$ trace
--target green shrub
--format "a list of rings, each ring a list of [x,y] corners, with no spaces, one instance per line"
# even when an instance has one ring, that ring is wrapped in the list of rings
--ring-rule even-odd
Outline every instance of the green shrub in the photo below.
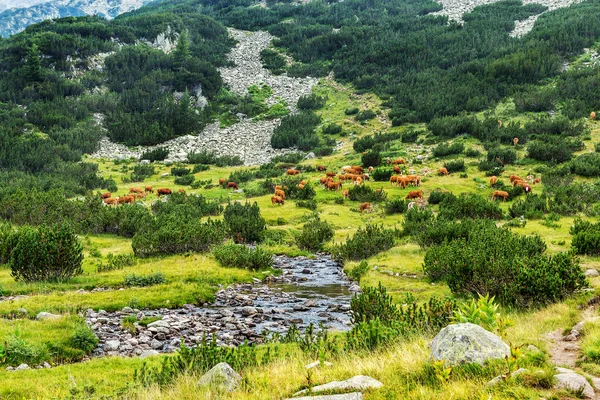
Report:
[[[546,195],[531,194],[520,200],[514,201],[512,205],[509,208],[509,215],[513,218],[517,218],[523,216],[527,219],[540,219],[549,211]]]
[[[364,277],[369,271],[369,265],[367,261],[366,260],[362,260],[359,264],[350,271],[347,274],[349,278],[358,282],[359,284],[362,277]]]
[[[363,166],[366,167],[376,167],[380,165],[381,163],[381,156],[379,152],[377,151],[369,151],[367,152],[361,156],[361,161]]]
[[[266,228],[266,223],[260,212],[260,208],[256,202],[252,204],[247,203],[243,204],[235,202],[228,205],[224,212],[224,221],[229,231],[230,236],[232,237],[235,243],[244,243],[261,242]]]
[[[183,167],[172,167],[171,170],[171,175],[179,177],[184,176],[190,174],[191,170],[187,168]]]
[[[569,161],[572,157],[574,151],[578,150],[580,146],[575,142],[571,140],[560,138],[548,138],[545,140],[536,140],[529,143],[527,149],[528,157],[539,161],[553,163],[557,164]]]
[[[108,262],[107,264],[100,263],[97,267],[97,272],[105,272],[124,269],[122,268],[134,265],[136,262],[134,254],[120,254],[114,255],[110,252],[107,256]]]
[[[273,259],[271,253],[259,247],[253,249],[244,245],[234,244],[227,244],[219,246],[214,249],[213,254],[220,265],[224,267],[228,267],[243,268],[255,271],[255,270],[271,268],[273,264]]]
[[[392,298],[387,292],[385,287],[380,282],[378,287],[364,287],[361,293],[351,299],[350,305],[352,312],[351,322],[356,323],[378,319],[382,324],[389,324],[400,319],[400,310]]]
[[[394,173],[393,169],[379,168],[375,168],[373,172],[370,177],[375,181],[380,182],[388,182],[390,178]]]
[[[359,110],[358,108],[347,108],[349,109],[345,109],[344,113],[349,116],[349,115],[353,115],[358,114]]]
[[[0,354],[2,363],[6,365],[15,366],[22,364],[36,365],[48,359],[48,355],[46,349],[33,345],[21,338],[19,333],[17,330],[14,334],[10,335],[3,345],[0,345]]]
[[[517,158],[517,152],[512,148],[504,146],[495,145],[492,147],[488,148],[488,152],[486,158],[488,162],[496,162],[501,165],[509,164],[513,164]]]
[[[465,156],[468,157],[473,158],[477,158],[481,156],[481,152],[479,150],[471,148],[469,148],[465,150]]]
[[[195,176],[191,174],[187,175],[179,176],[174,179],[174,183],[178,185],[187,186],[193,184],[195,180]]]
[[[155,169],[153,165],[147,164],[136,164],[133,169],[133,171],[129,179],[133,182],[143,182],[146,178],[150,177],[155,174]]]
[[[571,245],[576,254],[597,256],[600,255],[600,223],[593,224],[589,222],[585,222],[578,218],[574,222],[574,224],[570,231],[573,237]]]
[[[250,170],[236,170],[230,174],[228,178],[228,182],[234,182],[241,183],[248,182],[252,180],[256,179],[256,173]]]
[[[320,117],[310,111],[305,111],[300,113],[286,116],[281,121],[280,125],[276,127],[271,138],[271,145],[275,148],[285,148],[296,147],[303,151],[308,151],[319,146],[319,138],[315,133],[315,128],[320,122]]]
[[[402,134],[401,138],[401,142],[404,143],[414,143],[416,142],[418,137],[422,132],[414,130],[410,130]]]
[[[440,144],[433,148],[432,153],[434,157],[444,157],[450,155],[461,154],[464,150],[464,143],[456,141],[451,144],[445,142]]]
[[[16,281],[33,282],[37,281],[54,282],[61,282],[83,273],[82,265],[83,259],[83,248],[79,240],[71,228],[65,225],[51,227],[43,226],[36,228],[23,227],[19,232],[15,245],[10,254],[9,264],[11,269],[11,275]]]
[[[296,243],[299,248],[312,251],[318,251],[323,250],[324,244],[332,239],[334,234],[334,229],[327,221],[321,221],[317,216],[306,223],[304,225],[301,232],[295,237]]]
[[[411,201],[412,200],[402,199],[392,199],[394,200],[387,201],[384,206],[385,212],[390,215],[393,214],[402,214],[406,212],[407,210],[408,205]]]
[[[300,200],[296,202],[296,205],[297,207],[306,208],[310,210],[314,211],[317,209],[317,205],[318,205],[317,201],[313,199],[309,199],[311,200]]]
[[[263,49],[260,53],[260,57],[263,64],[264,68],[271,70],[275,74],[279,74],[283,73],[284,69],[286,66],[286,62],[285,58],[276,51],[271,49]]]
[[[316,195],[315,189],[312,184],[307,184],[302,188],[299,187],[299,184],[303,178],[291,176],[285,176],[279,180],[278,184],[284,187],[288,187],[285,190],[287,198],[295,200],[308,200],[313,199]]]
[[[369,120],[375,118],[376,115],[374,111],[370,110],[364,110],[356,113],[355,118],[355,120],[360,122]]]
[[[321,108],[325,106],[326,102],[326,97],[319,96],[315,94],[311,94],[309,95],[305,95],[301,96],[298,100],[297,105],[300,110],[316,110]]]
[[[501,209],[497,202],[490,201],[476,194],[470,193],[469,194],[461,193],[460,197],[446,197],[445,200],[440,203],[439,218],[448,219],[476,219],[480,218],[501,219],[503,214]]]
[[[333,123],[332,123],[323,127],[322,130],[323,134],[333,135],[334,134],[338,134],[342,132],[342,128],[340,125]]]
[[[165,283],[166,281],[165,275],[161,272],[157,272],[144,275],[133,274],[129,274],[125,276],[123,284],[127,287],[143,287],[155,285]]]
[[[475,219],[473,220],[467,219],[460,222],[440,219],[436,219],[430,223],[424,224],[421,230],[415,232],[416,239],[419,245],[424,248],[434,245],[440,245],[445,242],[448,242],[459,239],[468,239],[470,233],[476,233],[479,229],[483,229],[495,226],[494,221],[483,219]]]
[[[313,151],[317,157],[323,157],[331,155],[333,152],[333,147],[327,146],[320,146],[315,148],[314,147]]]
[[[572,172],[578,175],[588,177],[600,177],[600,153],[587,153],[578,156],[571,161],[569,165]]]
[[[162,161],[167,157],[169,153],[169,149],[162,147],[160,147],[155,149],[146,151],[140,156],[140,160],[158,161]]]
[[[386,229],[382,226],[367,224],[363,227],[359,227],[354,236],[348,237],[345,243],[334,247],[332,251],[333,258],[339,261],[350,260],[354,260],[359,261],[370,257],[380,252],[390,249],[394,244],[395,231]]]
[[[73,348],[79,349],[83,351],[87,354],[91,353],[97,346],[99,342],[98,338],[93,331],[87,326],[83,325],[78,327],[73,335],[70,340],[70,343]]]
[[[380,189],[373,189],[368,186],[364,185],[353,185],[348,191],[349,196],[350,200],[362,202],[376,202],[385,201],[387,194],[384,190]]]
[[[432,211],[428,208],[421,209],[418,207],[413,207],[412,209],[408,210],[404,213],[404,219],[402,224],[403,230],[404,235],[413,235],[421,231],[425,226],[433,221],[435,217]]]
[[[447,169],[448,173],[461,172],[465,171],[465,167],[464,160],[460,159],[458,160],[454,160],[448,161],[444,163],[444,167]]]
[[[206,171],[210,169],[210,167],[209,165],[201,164],[198,164],[194,165],[192,172],[194,174],[201,172]]]
[[[450,192],[438,188],[431,192],[431,193],[428,199],[428,203],[433,205],[442,203],[443,202],[452,202],[456,200],[456,196]]]

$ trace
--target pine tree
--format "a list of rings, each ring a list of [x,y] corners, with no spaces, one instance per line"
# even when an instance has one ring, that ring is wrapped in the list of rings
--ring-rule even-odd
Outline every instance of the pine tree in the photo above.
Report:
[[[42,78],[41,59],[40,52],[36,44],[33,44],[29,50],[25,59],[25,79],[30,83],[41,82]]]
[[[173,70],[181,70],[185,65],[191,54],[190,51],[190,46],[189,39],[187,33],[184,31],[180,34],[177,45],[173,53]]]

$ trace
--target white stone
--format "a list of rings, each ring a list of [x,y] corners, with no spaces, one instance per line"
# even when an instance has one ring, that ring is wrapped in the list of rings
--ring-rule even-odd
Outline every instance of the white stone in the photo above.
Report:
[[[61,315],[54,314],[47,312],[41,312],[36,315],[36,319],[39,320],[53,320],[60,319],[61,317]]]
[[[218,364],[201,377],[197,384],[200,386],[207,386],[220,388],[229,391],[233,391],[238,388],[242,378],[238,373],[233,370],[229,364],[223,362]]]
[[[119,349],[120,345],[120,341],[118,340],[109,340],[105,342],[104,346],[104,350],[107,351],[116,351]]]
[[[363,400],[363,394],[359,392],[352,393],[332,395],[311,396],[301,397],[290,399],[284,399],[287,400]]]
[[[358,375],[343,381],[333,381],[323,385],[316,386],[311,389],[312,394],[325,391],[340,390],[360,390],[362,391],[370,389],[377,389],[383,387],[382,383],[368,376]],[[294,394],[294,396],[300,395],[308,392],[308,388]]]
[[[555,380],[554,389],[569,389],[574,391],[578,391],[583,390],[584,398],[593,399],[595,398],[595,393],[593,388],[588,382],[585,377],[573,372],[566,373],[560,373],[554,376]]]

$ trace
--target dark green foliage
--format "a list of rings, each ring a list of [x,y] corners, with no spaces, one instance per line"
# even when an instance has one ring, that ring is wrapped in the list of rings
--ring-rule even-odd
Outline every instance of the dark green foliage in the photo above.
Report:
[[[581,176],[590,177],[596,177],[600,176],[600,153],[587,153],[578,156],[571,161],[569,165],[571,171],[576,174]]]
[[[316,195],[315,188],[310,184],[306,184],[303,189],[299,187],[299,183],[301,182],[302,178],[295,176],[285,176],[280,179],[276,184],[283,186],[285,191],[287,199],[302,200],[308,200],[313,199]]]
[[[376,114],[371,110],[366,109],[368,110],[359,111],[355,116],[355,120],[361,122],[369,120],[375,118]]]
[[[380,283],[378,287],[366,287],[359,295],[352,297],[350,305],[352,312],[352,323],[362,322],[377,319],[384,324],[389,324],[400,319],[400,310],[391,297],[387,292],[385,287]]]
[[[387,198],[387,194],[384,190],[380,189],[373,189],[366,185],[353,185],[348,191],[349,196],[350,200],[362,202],[378,202],[383,201]]]
[[[359,111],[359,109],[357,108],[350,108],[345,110],[345,114],[349,116],[350,115],[354,115],[358,113]]]
[[[80,326],[73,335],[70,340],[72,347],[83,351],[87,354],[91,353],[97,346],[99,341],[98,337],[95,334],[92,329],[87,326]]]
[[[340,125],[333,123],[327,125],[322,128],[322,133],[325,134],[331,135],[336,134],[338,134],[342,132],[342,128]]]
[[[210,167],[209,165],[201,164],[195,164],[192,170],[192,174],[195,174],[201,172],[206,171],[210,169]]]
[[[549,135],[572,136],[570,137],[580,136],[584,134],[586,130],[585,124],[581,121],[572,121],[563,116],[553,117],[545,116],[536,118],[534,121],[528,122],[525,126],[525,130],[532,135]]]
[[[382,226],[367,224],[363,227],[359,227],[353,237],[348,237],[345,243],[340,245],[335,246],[332,250],[332,255],[335,259],[340,261],[349,260],[354,260],[358,261],[369,257],[393,247],[395,234],[394,230],[384,229]]]
[[[425,274],[433,280],[443,280],[447,282],[453,293],[474,295],[478,294],[494,296],[502,304],[522,307],[537,306],[561,300],[587,284],[576,260],[569,254],[559,253],[551,257],[543,255],[546,247],[543,241],[538,237],[525,237],[514,234],[507,230],[490,226],[475,226],[466,239],[456,239],[428,249],[426,253],[423,266]]]
[[[220,167],[227,166],[234,166],[243,165],[243,160],[240,159],[239,156],[223,156],[217,157],[214,153],[207,151],[196,153],[192,152],[188,154],[187,162],[191,164],[196,164],[215,165]]]
[[[266,228],[266,222],[262,217],[257,203],[252,204],[248,203],[243,204],[236,202],[228,205],[224,212],[224,220],[230,235],[233,239],[235,243],[244,243],[261,242]]]
[[[479,150],[471,148],[469,148],[465,150],[465,156],[469,157],[476,158],[481,156],[481,152]]]
[[[282,148],[297,147],[303,151],[311,150],[319,145],[319,139],[315,132],[315,128],[320,122],[320,117],[310,111],[289,115],[283,118],[280,125],[275,129],[271,141],[271,145],[275,148]]]
[[[365,153],[364,153],[361,158],[361,162],[364,167],[376,167],[380,165],[381,163],[381,156],[379,152],[377,151],[369,151]]]
[[[384,207],[386,214],[402,214],[406,212],[407,211],[407,207],[411,200],[403,199],[392,199],[394,200],[387,201],[384,206]]]
[[[15,366],[25,363],[32,365],[39,364],[48,358],[48,354],[47,350],[30,344],[19,336],[17,331],[16,333],[10,336],[0,347],[0,354],[2,363],[6,365]]]
[[[188,186],[189,185],[193,184],[195,180],[195,176],[191,174],[180,176],[179,176],[174,179],[174,183],[178,185]]]
[[[521,112],[536,112],[549,111],[554,108],[554,103],[558,98],[558,92],[553,88],[540,88],[532,86],[526,90],[516,95],[514,99],[517,110]]]
[[[585,222],[578,218],[574,221],[574,225],[571,227],[570,232],[573,236],[571,245],[576,254],[596,256],[600,254],[600,224],[598,223]]]
[[[270,49],[265,49],[261,51],[260,55],[264,68],[268,69],[275,74],[279,74],[283,73],[286,65],[286,61],[284,57],[280,55],[277,51]]]
[[[97,266],[97,272],[105,272],[117,270],[121,270],[126,267],[132,266],[136,264],[135,256],[132,254],[120,254],[114,255],[110,252],[107,256],[108,261],[106,265],[101,263]]]
[[[395,140],[400,139],[400,134],[396,133],[376,133],[371,136],[365,136],[356,140],[353,144],[353,148],[357,153],[361,153],[368,150],[373,149],[382,149],[388,146],[389,142]]]
[[[306,95],[302,96],[298,99],[297,107],[301,110],[306,110],[304,111],[313,110],[317,110],[323,107],[326,103],[326,98],[315,94]]]
[[[357,281],[359,284],[362,277],[364,277],[369,271],[369,265],[367,261],[366,260],[362,260],[359,264],[347,273],[348,277],[353,280]]]
[[[461,154],[464,150],[464,144],[461,142],[454,142],[451,144],[444,142],[434,147],[432,153],[434,157],[444,157],[450,155]]]
[[[420,131],[417,131],[412,129],[402,134],[401,138],[401,142],[404,143],[414,143],[416,142],[419,135],[420,134],[424,132]]]
[[[333,148],[328,146],[320,146],[315,148],[314,147],[313,151],[317,157],[323,157],[331,155],[333,152]]]
[[[234,182],[239,183],[248,182],[252,180],[256,179],[256,175],[253,171],[249,170],[236,170],[230,174],[228,178],[228,182]]]
[[[461,172],[465,171],[465,167],[464,160],[462,159],[457,159],[459,160],[454,160],[446,161],[443,166],[447,169],[448,173]]]
[[[155,169],[153,165],[145,164],[137,164],[133,167],[133,171],[129,179],[133,182],[141,182],[147,178],[155,174]]]
[[[157,272],[155,273],[150,273],[145,275],[132,273],[125,276],[123,283],[124,286],[129,287],[143,287],[161,284],[166,282],[166,278],[162,272]]]
[[[529,143],[527,147],[527,156],[536,160],[555,164],[565,162],[571,159],[573,152],[581,148],[581,142],[563,138],[544,137],[546,138],[543,140],[536,140]]]
[[[527,219],[541,219],[549,210],[546,195],[531,194],[520,200],[514,201],[512,205],[509,208],[509,217],[516,218],[523,216]]]
[[[370,177],[375,181],[380,182],[387,182],[394,173],[393,169],[380,168],[376,168],[373,172]]]
[[[187,168],[183,167],[172,167],[171,170],[171,175],[178,177],[184,176],[190,174],[191,170]]]
[[[23,227],[17,232],[18,237],[14,242],[14,247],[10,252],[9,265],[11,269],[11,275],[16,281],[33,282],[39,281],[48,282],[61,282],[83,273],[82,265],[83,259],[83,248],[77,237],[71,228],[65,225],[51,227],[42,225],[38,228]]]
[[[297,207],[306,208],[310,210],[315,211],[317,208],[318,204],[316,200],[312,199],[308,200],[300,200],[296,202],[296,205]]]
[[[168,149],[163,147],[160,147],[153,150],[149,150],[145,152],[140,156],[140,160],[158,161],[162,161],[167,157],[169,153]]]
[[[326,243],[332,239],[334,234],[334,228],[326,221],[320,220],[318,216],[316,216],[303,225],[302,231],[295,237],[298,248],[313,251],[321,251]]]
[[[437,188],[433,191],[431,193],[428,199],[428,203],[433,205],[438,204],[445,202],[449,203],[454,201],[455,199],[456,201],[456,196],[450,192],[448,191]]]
[[[425,226],[430,223],[434,220],[434,215],[432,211],[428,208],[422,209],[418,207],[414,207],[411,209],[406,211],[404,216],[403,225],[403,233],[406,235],[412,235],[417,233],[424,229]]]
[[[259,247],[253,249],[244,245],[236,244],[227,244],[214,248],[213,254],[220,265],[226,267],[245,268],[253,271],[263,269],[271,268],[273,264],[273,259],[271,253]]]
[[[440,245],[445,242],[449,242],[453,240],[462,239],[467,239],[472,232],[476,234],[479,229],[494,227],[495,223],[490,220],[481,219],[457,221],[452,221],[440,219],[436,220],[422,226],[421,231],[415,231],[414,235],[419,245],[424,248],[434,245]]]
[[[488,162],[495,162],[502,166],[506,164],[512,164],[516,161],[517,157],[516,150],[505,146],[493,145],[492,147],[488,148],[488,152],[486,158]]]
[[[469,194],[461,193],[461,195],[457,197],[446,197],[446,199],[440,203],[439,217],[446,219],[477,219],[482,218],[497,219],[501,219],[503,214],[501,209],[497,202],[490,201],[476,194],[471,193]]]

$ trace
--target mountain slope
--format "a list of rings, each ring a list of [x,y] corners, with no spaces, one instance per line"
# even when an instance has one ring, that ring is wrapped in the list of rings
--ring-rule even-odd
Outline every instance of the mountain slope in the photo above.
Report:
[[[31,5],[27,7],[11,8],[7,9],[0,13],[0,36],[7,37],[23,30],[28,26],[45,20],[73,16],[96,15],[109,19],[113,18],[123,13],[131,11],[140,7],[149,2],[149,0],[54,0]]]

